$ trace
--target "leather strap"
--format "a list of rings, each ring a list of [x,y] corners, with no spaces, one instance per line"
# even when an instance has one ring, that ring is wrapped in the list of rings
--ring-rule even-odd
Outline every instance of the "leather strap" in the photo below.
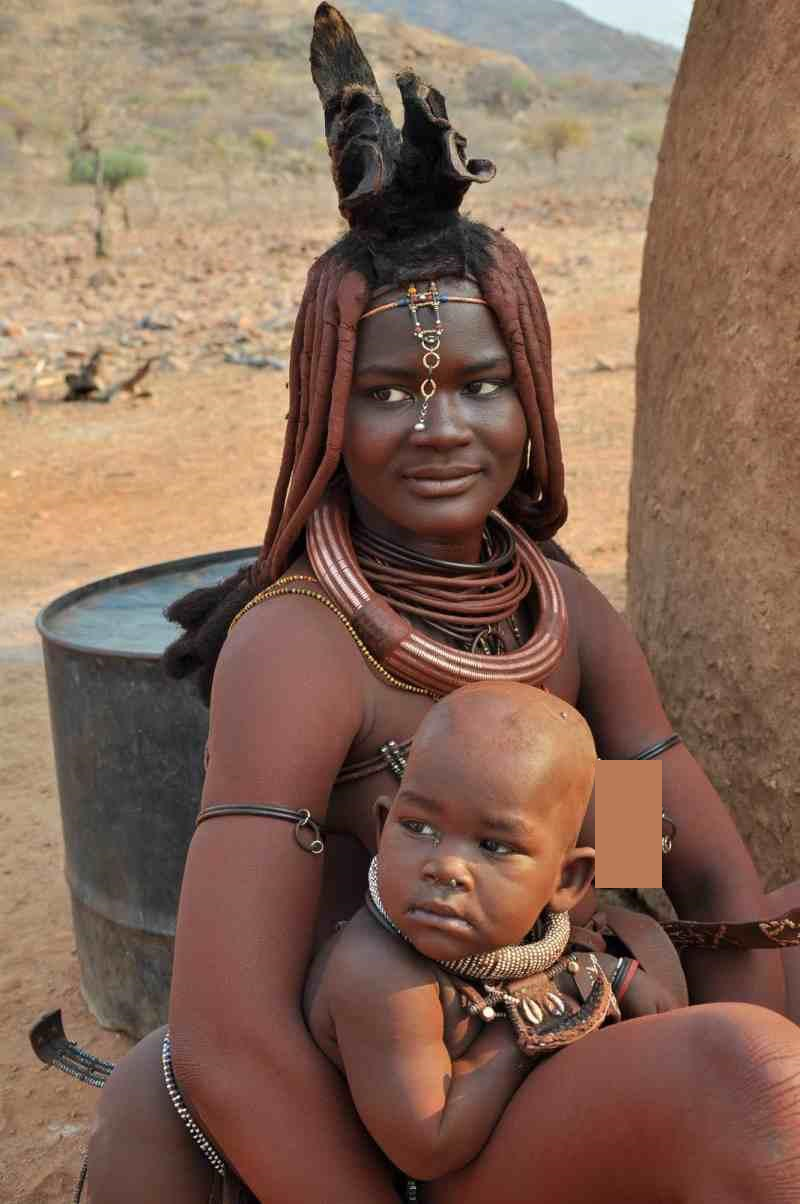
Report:
[[[783,947],[800,946],[800,908],[793,908],[772,919],[741,922],[727,922],[673,921],[662,924],[664,930],[679,951],[689,948],[721,949],[778,949]]]
[[[679,1006],[688,1006],[689,1001],[686,981],[678,954],[671,940],[666,939],[663,927],[650,917],[621,907],[610,906],[603,908],[607,926],[622,942],[644,970],[671,992]]]

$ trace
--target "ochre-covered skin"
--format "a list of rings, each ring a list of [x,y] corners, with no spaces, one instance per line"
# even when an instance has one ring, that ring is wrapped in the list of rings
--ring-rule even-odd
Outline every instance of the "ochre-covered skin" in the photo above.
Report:
[[[301,1199],[360,1199],[386,1204],[394,1199],[385,1169],[352,1110],[343,1080],[311,1043],[298,1007],[316,925],[321,936],[360,903],[366,866],[357,848],[375,849],[372,808],[376,795],[393,791],[388,772],[332,788],[342,763],[374,755],[382,743],[414,734],[431,701],[393,688],[372,672],[338,618],[312,599],[283,596],[250,610],[236,626],[221,655],[214,686],[206,803],[261,801],[308,808],[336,831],[322,860],[301,854],[288,826],[245,816],[215,821],[199,828],[186,865],[178,929],[171,1019],[176,1076],[196,1117],[261,1199],[289,1204]],[[589,1182],[597,1204],[618,1199],[621,1181],[636,1187],[642,1200],[669,1183],[675,1200],[705,1202],[689,1180],[708,1186],[711,1167],[724,1174],[729,1159],[749,1176],[763,1153],[757,1143],[740,1144],[730,1103],[766,1118],[764,1130],[787,1129],[785,1149],[790,1149],[791,1098],[776,1089],[777,1065],[788,1075],[800,1057],[797,1027],[762,1008],[720,1005],[625,1023],[538,1067],[516,1094],[483,1155],[453,1183],[437,1187],[441,1200],[484,1201],[490,1179],[497,1204],[532,1204],[531,1183],[576,1203],[585,1200],[587,1165],[599,1171]],[[547,684],[553,696],[577,706],[591,727],[600,755],[623,758],[670,733],[648,670],[627,626],[584,577],[564,565],[556,565],[570,620],[567,649]],[[665,883],[683,916],[764,913],[757,881],[725,810],[688,751],[677,748],[663,760],[664,802],[683,837],[665,863]],[[119,1168],[146,1141],[159,1150],[159,1174],[169,1179],[169,1143],[189,1143],[172,1117],[155,1133],[148,1126],[165,1112],[155,1044],[131,1054],[104,1093],[88,1171],[94,1204],[144,1204],[136,1179]],[[448,350],[453,359],[425,431],[405,444],[391,414],[371,419],[388,440],[383,457],[371,470],[375,497],[383,487],[403,495],[395,464],[476,451],[486,413],[477,413],[461,382],[471,379],[472,329],[452,322]],[[772,1002],[775,955],[696,954],[690,984],[696,998],[734,995],[749,1002]],[[448,501],[424,536],[404,533],[409,546],[462,559],[477,542],[484,515],[463,498]],[[696,1146],[685,1099],[701,1095],[728,1126],[705,1134],[694,1164],[678,1152]],[[387,316],[383,352],[403,370],[413,370],[418,354],[397,311]],[[736,1050],[762,1042],[776,1054],[745,1073]],[[140,1116],[148,1132],[139,1134],[126,1103],[128,1090],[154,1101]],[[658,1167],[640,1155],[657,1136],[669,1145]],[[191,1152],[176,1161],[203,1179],[202,1155]],[[724,1058],[718,1041],[704,1054],[708,1038],[728,1032],[732,1057]],[[717,895],[730,894],[723,903],[703,899],[714,866]],[[164,1198],[187,1204],[199,1197],[178,1187]],[[352,464],[358,443],[351,431],[344,443]],[[578,843],[593,845],[591,816]],[[759,1200],[781,1201],[766,1183]],[[309,573],[309,562],[301,558],[290,570]],[[614,1143],[606,1140],[610,1115],[614,1118]],[[642,1068],[663,1068],[648,1081]],[[460,306],[459,315],[483,308]]]
[[[269,1204],[332,1203],[397,1204],[387,1165],[358,1122],[343,1079],[313,1044],[300,1016],[300,996],[316,940],[359,906],[375,836],[371,811],[376,795],[393,791],[389,773],[333,786],[343,763],[374,757],[385,741],[410,738],[432,703],[429,698],[396,689],[371,670],[338,617],[312,598],[282,596],[248,611],[225,642],[214,679],[205,804],[264,803],[307,808],[333,830],[324,859],[300,852],[289,825],[247,816],[220,818],[200,826],[190,848],[181,894],[170,1018],[175,1076],[195,1117],[260,1200]],[[519,484],[505,500],[528,532],[549,536],[563,523],[566,505],[552,394],[549,331],[539,292],[521,253],[498,234],[493,265],[476,274],[489,306],[451,306],[436,397],[423,432],[413,430],[419,354],[401,310],[371,318],[384,374],[358,383],[359,317],[370,300],[365,277],[325,258],[312,267],[293,342],[287,446],[257,580],[236,582],[238,606],[282,571],[310,573],[300,539],[307,519],[344,458],[361,520],[384,519],[410,549],[455,561],[477,556],[489,496],[519,454]],[[433,1204],[536,1204],[544,1198],[566,1203],[781,1204],[800,1199],[800,1148],[796,1088],[800,1073],[800,1029],[765,1007],[784,1007],[783,979],[776,955],[691,952],[685,962],[693,1002],[735,1000],[627,1022],[567,1049],[537,1068],[518,1090],[483,1152],[467,1169],[431,1188]],[[172,1111],[161,1081],[156,1038],[147,1038],[120,1066],[103,1092],[88,1159],[90,1204],[207,1204],[213,1175]],[[567,648],[545,685],[584,716],[601,757],[627,758],[672,733],[648,668],[630,629],[583,575],[555,563],[569,618]],[[664,884],[682,919],[748,918],[766,913],[759,880],[726,809],[685,746],[663,757],[663,802],[681,834],[664,866]],[[489,488],[421,508],[415,500],[405,527],[395,507],[405,496],[404,467],[446,463],[474,454]],[[380,404],[381,396],[411,380],[408,414]],[[510,365],[510,375],[483,370],[476,362],[476,333],[485,353]],[[471,386],[477,380],[501,381],[502,389],[478,407]],[[204,659],[190,640],[172,662],[198,666]],[[535,622],[536,598],[517,616],[525,639]],[[466,314],[495,315],[488,329],[470,326]],[[594,845],[591,812],[578,843]]]

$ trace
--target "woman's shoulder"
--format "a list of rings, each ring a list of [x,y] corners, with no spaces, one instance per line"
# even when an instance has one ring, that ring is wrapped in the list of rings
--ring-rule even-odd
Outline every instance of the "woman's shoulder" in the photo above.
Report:
[[[253,598],[233,620],[219,656],[212,693],[212,711],[218,711],[221,698],[227,710],[251,706],[263,711],[267,703],[291,709],[311,703],[332,721],[332,711],[357,732],[363,720],[365,688],[363,659],[346,625],[313,576],[291,570],[272,586]]]
[[[570,628],[578,637],[579,646],[584,649],[589,648],[597,641],[605,642],[609,639],[633,639],[633,633],[624,615],[616,609],[586,573],[577,568],[558,562],[552,562],[551,566],[561,586],[564,595]]]
[[[311,595],[281,592],[255,601],[236,619],[224,643],[215,672],[211,694],[206,792],[215,797],[276,798],[283,803],[301,796],[313,813],[323,815],[333,783],[350,749],[368,725],[371,713],[362,657],[350,636],[335,614]]]
[[[243,661],[254,655],[268,653],[272,656],[294,656],[306,661],[310,656],[324,654],[324,660],[319,667],[331,668],[339,660],[353,664],[360,660],[358,650],[340,611],[314,574],[308,561],[303,557],[294,562],[280,578],[253,597],[232,620],[220,659],[224,663]]]

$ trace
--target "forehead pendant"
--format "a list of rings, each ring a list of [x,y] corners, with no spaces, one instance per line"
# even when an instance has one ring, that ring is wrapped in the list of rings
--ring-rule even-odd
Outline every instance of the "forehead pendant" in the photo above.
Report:
[[[432,375],[441,363],[439,353],[443,328],[440,315],[440,304],[442,300],[436,281],[431,281],[426,292],[419,292],[414,284],[409,285],[407,292],[407,304],[412,319],[414,336],[420,341],[422,352],[422,361],[426,375],[422,381],[420,390],[422,399],[413,429],[417,431],[424,431],[429,404],[436,391],[437,385]],[[424,327],[420,321],[419,310],[429,309],[433,311],[433,326]]]

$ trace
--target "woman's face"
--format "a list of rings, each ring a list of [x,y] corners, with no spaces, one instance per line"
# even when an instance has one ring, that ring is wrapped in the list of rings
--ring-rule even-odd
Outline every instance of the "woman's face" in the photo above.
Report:
[[[363,522],[378,533],[421,550],[448,552],[450,559],[476,559],[486,516],[514,486],[528,437],[525,416],[516,391],[511,360],[493,314],[487,306],[444,303],[440,311],[444,329],[440,349],[441,363],[432,375],[437,385],[422,432],[415,430],[422,380],[426,377],[419,340],[415,338],[408,308],[389,310],[361,321],[346,423],[343,456],[357,513]],[[471,281],[440,280],[441,292],[464,296],[480,296]],[[422,326],[432,325],[432,309],[419,310]],[[405,290],[380,296],[380,303],[405,297]]]

